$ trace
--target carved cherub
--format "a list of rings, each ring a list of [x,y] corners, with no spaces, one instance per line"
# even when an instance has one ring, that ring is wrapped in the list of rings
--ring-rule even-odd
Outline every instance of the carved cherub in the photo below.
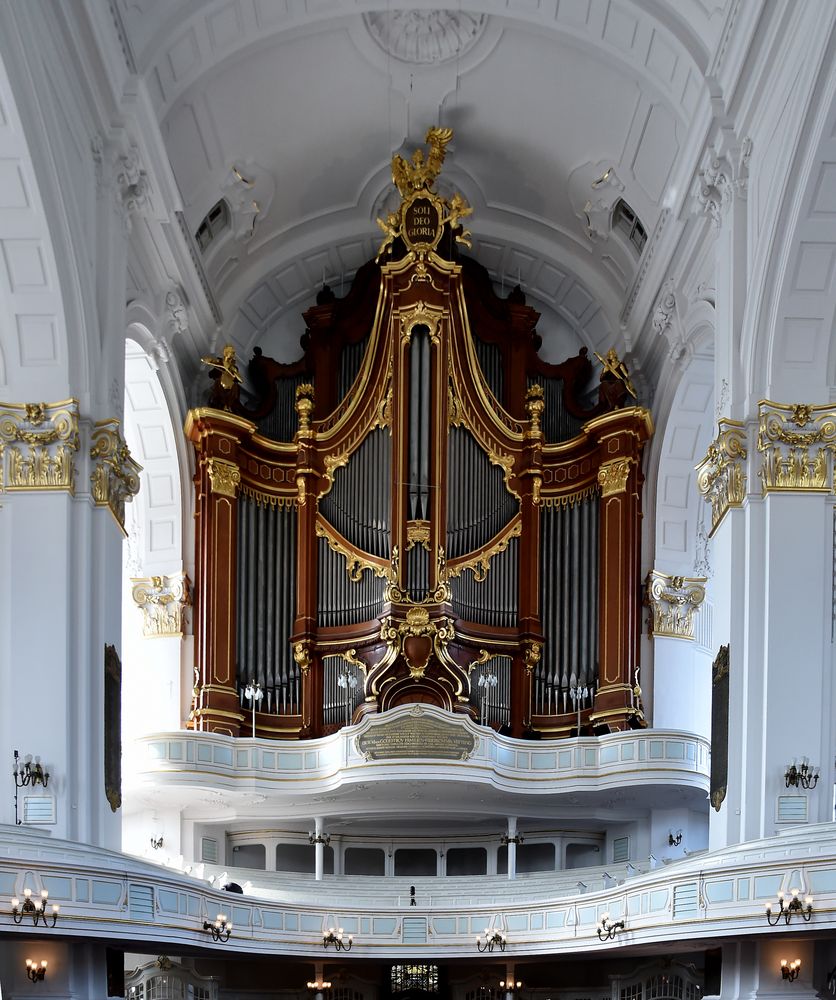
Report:
[[[385,251],[390,251],[394,241],[400,234],[400,219],[398,213],[390,212],[387,216],[385,222],[379,218],[376,219],[376,223],[385,235],[385,239],[380,246],[374,262],[379,262]]]
[[[239,400],[239,388],[243,381],[236,360],[235,349],[232,344],[226,344],[220,357],[208,356],[201,358],[201,362],[211,368],[210,376],[213,380],[213,385],[209,397],[209,406],[229,411],[237,407]]]
[[[455,236],[457,242],[471,248],[471,239],[472,235],[470,231],[460,227],[460,220],[473,214],[473,209],[459,192],[455,192],[448,203],[448,212],[442,220],[442,224],[449,223],[453,233],[458,227],[460,231]]]

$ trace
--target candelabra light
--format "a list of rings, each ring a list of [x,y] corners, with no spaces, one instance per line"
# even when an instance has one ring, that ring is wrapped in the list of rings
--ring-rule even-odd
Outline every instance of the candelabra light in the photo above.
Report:
[[[16,787],[41,784],[46,789],[50,776],[41,763],[39,756],[34,757],[34,762],[32,755],[27,755],[21,764],[19,752],[15,749],[13,774]]]
[[[247,685],[244,692],[245,697],[251,702],[252,716],[252,736],[255,737],[256,733],[256,723],[255,719],[257,707],[261,702],[264,696],[261,684],[253,679]]]
[[[337,928],[329,927],[327,932],[323,933],[323,945],[325,949],[332,945],[334,946],[336,951],[350,951],[353,944],[353,936],[344,934],[343,928]]]
[[[780,970],[783,979],[791,982],[798,978],[800,972],[801,962],[800,958],[788,963],[786,959],[781,959],[780,964]]]
[[[55,927],[60,909],[59,904],[52,904],[50,915],[52,924],[48,923],[47,909],[48,897],[48,889],[43,889],[40,894],[40,901],[37,905],[32,899],[32,889],[25,889],[23,904],[17,896],[11,899],[12,914],[14,922],[20,925],[25,915],[31,916],[34,926],[38,926],[42,920],[44,927]]]
[[[157,838],[151,837],[150,841],[152,849],[157,850],[161,849],[164,844],[164,840],[162,835]]]
[[[612,921],[609,913],[604,913],[597,928],[597,934],[600,941],[613,940],[617,933],[625,928],[625,920]]]
[[[521,981],[507,980],[500,980],[499,983],[500,988],[504,990],[508,994],[514,995],[520,990],[523,985]]]
[[[218,914],[214,922],[204,921],[203,927],[204,931],[210,931],[213,941],[225,943],[229,940],[233,926],[225,914]]]
[[[477,948],[480,953],[487,951],[492,952],[497,948],[504,953],[507,943],[507,937],[503,932],[497,929],[492,932],[489,928],[485,928],[484,935],[476,937]]]
[[[307,988],[313,992],[318,993],[331,988],[332,984],[330,981],[321,980],[307,981]]]
[[[670,831],[669,836],[669,846],[678,846],[681,844],[683,837],[683,833],[681,829],[677,831],[676,835],[674,835],[673,831]]]
[[[786,902],[784,891],[779,891],[777,895],[779,906],[778,912],[773,912],[773,903],[765,903],[765,910],[768,923],[772,926],[776,926],[782,917],[788,925],[794,915],[800,915],[804,921],[809,922],[813,911],[813,897],[809,895],[805,896],[803,903],[799,897],[799,889],[792,888],[790,902]]]
[[[795,758],[787,767],[785,773],[785,786],[788,788],[792,786],[807,789],[815,788],[820,776],[820,769],[810,765],[809,758],[803,757],[798,767]]]
[[[27,959],[26,964],[27,976],[33,983],[45,980],[46,971],[48,964],[47,960],[41,960],[40,963],[31,959]]]

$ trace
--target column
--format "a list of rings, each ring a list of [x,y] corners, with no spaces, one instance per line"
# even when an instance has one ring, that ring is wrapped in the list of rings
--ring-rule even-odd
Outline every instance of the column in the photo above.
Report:
[[[517,817],[507,817],[507,867],[508,879],[513,881],[516,877],[516,849],[518,841],[517,832]]]
[[[320,881],[323,879],[324,869],[324,850],[326,839],[322,817],[315,817],[315,824],[314,840],[315,848],[315,880]]]

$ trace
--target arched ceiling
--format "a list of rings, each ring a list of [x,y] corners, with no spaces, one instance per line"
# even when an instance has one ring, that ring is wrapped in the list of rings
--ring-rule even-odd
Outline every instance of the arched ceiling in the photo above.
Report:
[[[723,38],[732,0],[485,0],[453,10],[438,10],[432,4],[352,0],[115,0],[130,55],[149,87],[191,232],[221,196],[232,206],[232,227],[208,247],[203,262],[224,319],[224,331],[245,353],[256,342],[285,361],[298,354],[299,316],[324,280],[339,292],[379,243],[375,220],[392,194],[388,163],[394,150],[415,148],[429,124],[450,125],[455,130],[442,177],[443,185],[460,190],[473,206],[474,254],[507,291],[519,280],[533,304],[545,313],[540,326],[548,341],[629,348],[629,310],[652,250],[691,183],[709,115],[708,66]],[[642,256],[609,223],[612,207],[622,196],[636,212],[649,236]]]

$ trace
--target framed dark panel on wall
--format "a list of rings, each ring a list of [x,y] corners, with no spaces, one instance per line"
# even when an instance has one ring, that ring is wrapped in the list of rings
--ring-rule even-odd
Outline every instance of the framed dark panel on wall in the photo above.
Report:
[[[104,779],[106,796],[113,813],[119,809],[122,801],[121,784],[121,695],[122,673],[121,661],[114,645],[105,644],[104,661]]]

